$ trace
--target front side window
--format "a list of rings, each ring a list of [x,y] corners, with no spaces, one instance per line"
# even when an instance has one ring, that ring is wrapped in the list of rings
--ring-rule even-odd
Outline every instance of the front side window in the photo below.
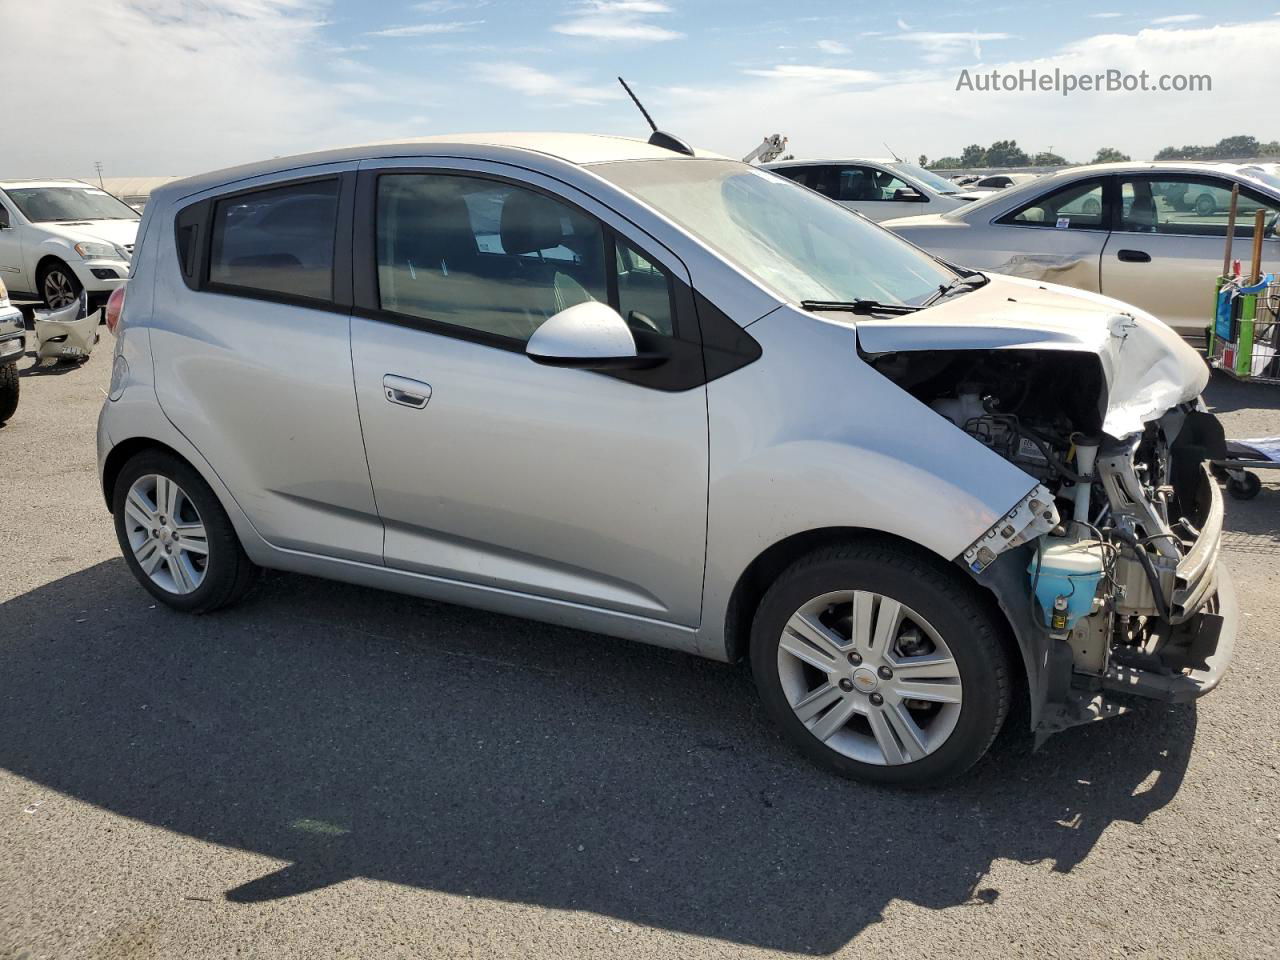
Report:
[[[615,248],[619,312],[633,329],[670,336],[674,336],[674,322],[671,304],[671,282],[666,272],[624,241],[618,238]]]
[[[1107,229],[1108,219],[1105,212],[1103,180],[1089,180],[1071,184],[1036,199],[1001,218],[999,223],[1055,229]]]
[[[33,223],[105,220],[139,220],[138,212],[112,195],[100,189],[86,185],[78,186],[9,188],[6,193],[27,220]]]
[[[380,307],[385,310],[523,342],[547,319],[566,308],[590,300],[608,302],[604,228],[598,221],[570,206],[538,192],[498,181],[446,174],[384,174],[377,179],[376,242]]]
[[[338,181],[333,179],[282,186],[219,200],[214,207],[209,276],[209,283],[251,291],[317,300],[331,300],[338,193]]]
[[[1214,178],[1192,177],[1171,177],[1163,178],[1137,177],[1121,181],[1121,230],[1134,233],[1168,234],[1226,238],[1231,200],[1231,183]],[[1263,210],[1269,223],[1280,211],[1280,204],[1243,190],[1238,195],[1236,237],[1252,236],[1256,211]]]
[[[915,193],[905,182],[892,174],[875,168],[858,166],[841,168],[836,199],[849,202],[890,201],[899,199],[908,192]]]
[[[749,275],[794,302],[806,300],[843,301],[870,299],[896,304],[920,305],[957,275],[931,257],[860,216],[772,173],[731,161],[707,159],[623,161],[597,165],[593,170],[654,208]]]

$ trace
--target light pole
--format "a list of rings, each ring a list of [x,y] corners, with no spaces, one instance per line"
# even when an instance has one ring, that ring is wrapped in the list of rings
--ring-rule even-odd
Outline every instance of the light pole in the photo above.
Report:
[[[99,181],[100,188],[103,188],[103,183],[102,172],[103,166],[101,161],[94,161],[94,165]]]

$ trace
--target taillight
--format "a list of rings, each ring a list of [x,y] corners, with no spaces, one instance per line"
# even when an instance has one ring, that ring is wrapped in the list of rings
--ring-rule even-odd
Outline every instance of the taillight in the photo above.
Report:
[[[124,309],[127,284],[123,284],[112,291],[106,304],[105,313],[105,319],[108,330],[114,335],[118,333],[118,329]]]

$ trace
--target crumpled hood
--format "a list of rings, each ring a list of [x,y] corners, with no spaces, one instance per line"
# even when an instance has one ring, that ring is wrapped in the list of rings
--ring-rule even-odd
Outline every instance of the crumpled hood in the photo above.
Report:
[[[1209,380],[1209,371],[1202,357],[1169,327],[1145,311],[1101,295],[1043,282],[990,274],[990,283],[970,293],[956,296],[918,313],[886,318],[859,318],[856,325],[860,348],[871,354],[936,350],[991,349],[1036,349],[1094,353],[1099,357],[1108,390],[1103,430],[1117,439],[1142,430],[1144,423],[1161,416],[1176,404],[1197,398]]]
[[[35,225],[48,233],[64,238],[73,244],[82,241],[100,241],[125,246],[135,243],[139,220],[120,219],[64,222],[44,222]]]

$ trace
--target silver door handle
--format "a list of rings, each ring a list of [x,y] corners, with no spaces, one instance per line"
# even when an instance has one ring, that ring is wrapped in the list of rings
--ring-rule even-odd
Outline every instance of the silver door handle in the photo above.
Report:
[[[386,374],[383,379],[384,396],[390,402],[418,409],[425,408],[431,397],[432,390],[429,384],[416,380],[396,375]]]

